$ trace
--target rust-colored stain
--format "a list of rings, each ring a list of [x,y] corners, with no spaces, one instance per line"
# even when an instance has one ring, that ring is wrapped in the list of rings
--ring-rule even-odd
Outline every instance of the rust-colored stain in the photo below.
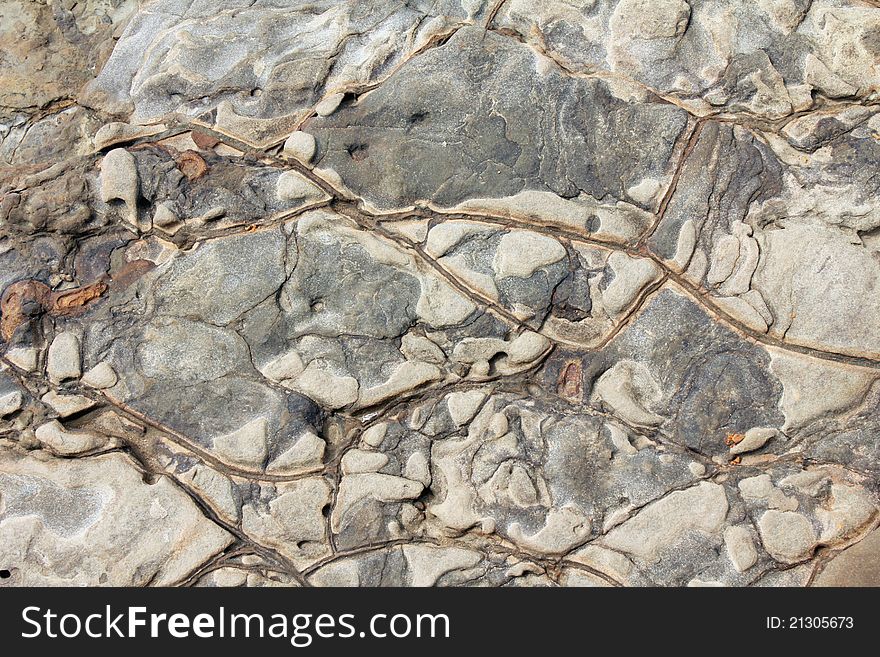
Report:
[[[54,315],[67,315],[81,312],[87,304],[103,295],[108,288],[107,284],[102,280],[90,285],[64,291],[52,293],[51,298],[51,307],[49,312]]]
[[[209,134],[195,130],[191,132],[191,138],[198,147],[205,150],[209,150],[221,142],[219,139]]]
[[[571,401],[580,401],[582,394],[582,366],[580,360],[571,360],[566,363],[559,376],[557,387],[557,393],[562,397]]]
[[[84,311],[87,305],[104,294],[108,285],[103,281],[76,288],[54,292],[45,284],[34,280],[25,280],[16,282],[7,287],[0,299],[0,334],[4,341],[9,341],[19,326],[27,322],[32,317],[46,313],[55,317],[74,315]]]
[[[118,270],[112,277],[112,283],[115,289],[123,288],[127,287],[136,281],[145,274],[156,267],[155,263],[148,260],[140,259],[129,262]]]
[[[49,287],[37,281],[26,280],[13,283],[6,288],[0,301],[0,334],[5,341],[9,341],[18,327],[28,321],[28,318],[43,312],[51,291]]]
[[[742,457],[738,455],[730,461],[731,466],[732,465],[738,465],[742,462]]]
[[[738,433],[728,433],[725,439],[725,444],[729,447],[737,444],[741,442],[745,439],[745,435]]]
[[[202,177],[208,170],[208,166],[204,159],[196,152],[192,150],[186,150],[175,158],[176,165],[186,178],[191,181]]]

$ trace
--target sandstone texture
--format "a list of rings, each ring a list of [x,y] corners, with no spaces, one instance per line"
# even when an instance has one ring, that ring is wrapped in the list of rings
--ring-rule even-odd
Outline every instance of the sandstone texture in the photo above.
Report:
[[[0,586],[729,586],[880,585],[880,4],[871,0],[418,0],[402,3],[364,1],[196,0],[0,0]]]

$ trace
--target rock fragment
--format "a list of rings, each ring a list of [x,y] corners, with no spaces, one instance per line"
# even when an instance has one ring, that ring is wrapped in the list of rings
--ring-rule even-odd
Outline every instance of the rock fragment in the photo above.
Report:
[[[111,388],[115,385],[118,380],[118,376],[109,363],[102,361],[84,373],[81,379],[82,384],[99,390]]]
[[[813,527],[808,518],[798,512],[788,511],[767,510],[758,520],[758,526],[764,546],[773,558],[787,564],[795,563],[806,558],[816,546],[817,537]]]
[[[740,572],[745,572],[757,562],[758,556],[751,534],[747,528],[739,525],[726,528],[724,532],[724,539],[727,553],[735,568]]]
[[[314,137],[308,133],[298,131],[291,134],[284,143],[283,150],[284,155],[294,158],[305,164],[310,163],[316,151],[316,142]]]
[[[137,168],[134,156],[125,149],[119,148],[110,151],[106,154],[101,162],[101,179],[100,196],[101,200],[107,203],[118,200],[123,202],[126,209],[125,218],[134,228],[139,228],[138,217],[139,180]]]
[[[61,332],[55,336],[48,350],[47,363],[46,367],[49,378],[55,383],[60,383],[66,380],[79,378],[81,374],[81,353],[80,340],[73,332]]]

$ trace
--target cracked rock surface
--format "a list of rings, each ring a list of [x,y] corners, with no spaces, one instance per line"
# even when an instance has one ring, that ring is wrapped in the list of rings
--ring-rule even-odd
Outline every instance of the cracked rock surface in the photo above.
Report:
[[[0,549],[0,585],[313,586],[797,586],[880,585],[880,5],[872,0],[416,0],[405,3],[342,1],[19,0],[0,3]]]

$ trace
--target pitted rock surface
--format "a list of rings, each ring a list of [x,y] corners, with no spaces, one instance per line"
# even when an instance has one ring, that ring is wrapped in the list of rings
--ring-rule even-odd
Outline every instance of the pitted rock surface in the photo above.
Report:
[[[0,3],[0,571],[0,585],[313,586],[733,586],[878,585],[880,502],[880,174],[880,6],[872,0],[541,0],[355,2],[54,0]]]

